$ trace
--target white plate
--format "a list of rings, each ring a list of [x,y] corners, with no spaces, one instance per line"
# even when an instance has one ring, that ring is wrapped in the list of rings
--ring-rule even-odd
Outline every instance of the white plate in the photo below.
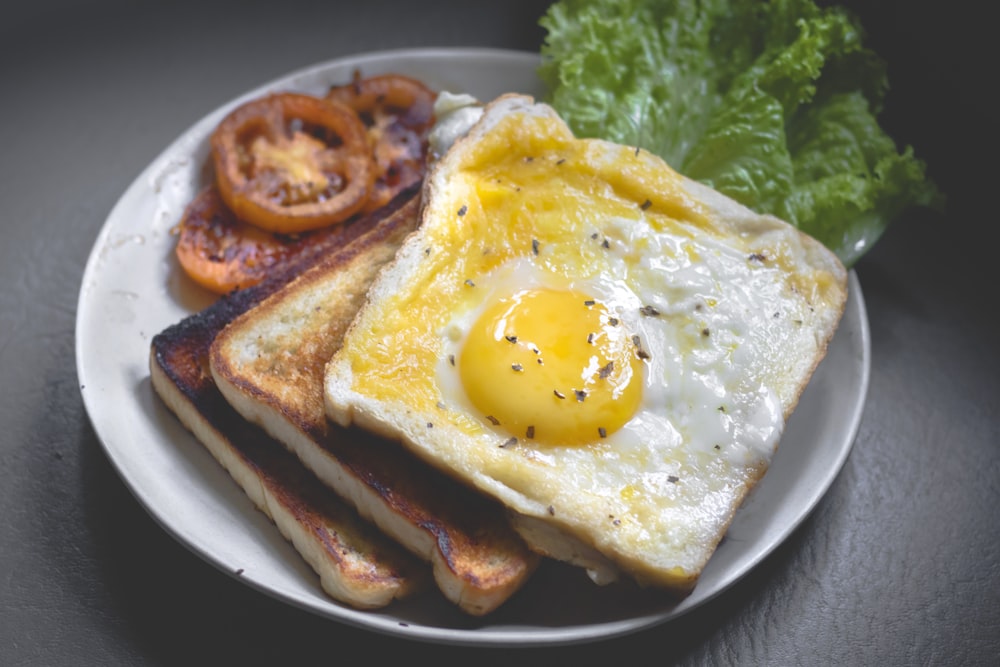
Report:
[[[721,593],[769,554],[810,512],[840,471],[857,433],[868,384],[869,342],[867,317],[857,277],[851,272],[849,302],[840,328],[790,422],[769,473],[738,513],[727,536],[711,560],[693,594],[677,605],[656,597],[594,586],[576,569],[548,562],[520,593],[487,619],[469,619],[433,592],[377,612],[360,612],[331,601],[322,591],[313,572],[206,451],[156,398],[149,381],[148,356],[151,336],[211,302],[210,297],[182,279],[172,251],[175,239],[170,234],[184,207],[204,182],[208,135],[229,109],[245,100],[279,89],[323,93],[331,83],[347,81],[356,67],[366,74],[393,71],[421,78],[434,88],[468,92],[484,100],[510,90],[541,96],[536,54],[482,49],[426,49],[367,54],[317,65],[264,85],[206,116],[182,135],[140,174],[111,212],[95,244],[86,267],[78,303],[76,353],[83,398],[94,427],[113,465],[143,506],[175,538],[230,575],[241,569],[240,580],[274,597],[335,620],[376,631],[430,642],[488,645],[552,645],[595,640],[630,633],[674,619]]]

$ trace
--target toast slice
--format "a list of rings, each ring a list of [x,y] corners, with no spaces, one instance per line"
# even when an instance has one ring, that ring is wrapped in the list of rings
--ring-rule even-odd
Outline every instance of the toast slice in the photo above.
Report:
[[[512,93],[489,103],[479,121],[436,162],[425,182],[421,224],[374,283],[365,304],[327,366],[325,393],[328,416],[341,425],[357,425],[397,440],[440,469],[500,500],[509,508],[519,531],[536,551],[586,567],[597,582],[610,581],[623,572],[641,584],[682,596],[690,592],[747,494],[765,474],[785,424],[838,326],[847,298],[847,272],[832,252],[780,219],[755,213],[716,191],[684,177],[647,151],[597,140],[577,139],[551,107]]]
[[[298,457],[319,479],[353,504],[363,516],[432,565],[435,579],[444,596],[470,615],[483,615],[497,608],[524,584],[539,561],[513,530],[501,506],[433,469],[394,444],[359,429],[343,429],[329,423],[325,415],[323,384],[325,364],[339,345],[340,338],[361,305],[372,279],[416,225],[419,204],[416,199],[405,205],[401,212],[360,243],[323,260],[253,308],[233,320],[211,343],[210,365],[214,381],[229,403],[248,421],[259,425]]]
[[[431,580],[426,566],[369,523],[303,467],[300,462],[261,429],[248,423],[222,398],[208,369],[210,344],[227,323],[249,309],[301,271],[314,257],[302,257],[257,286],[229,294],[206,309],[164,330],[153,338],[150,353],[151,385],[167,406],[231,475],[262,513],[266,514],[319,576],[322,589],[334,599],[360,609],[376,609],[427,588]],[[326,246],[328,252],[344,243],[348,248],[362,246],[385,225],[394,224],[378,215],[345,226]],[[310,254],[320,254],[325,248],[312,248]]]

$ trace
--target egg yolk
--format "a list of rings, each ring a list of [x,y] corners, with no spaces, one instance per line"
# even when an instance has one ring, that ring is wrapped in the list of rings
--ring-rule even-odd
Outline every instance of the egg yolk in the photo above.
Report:
[[[471,329],[456,362],[467,397],[489,422],[519,438],[553,444],[578,445],[599,440],[621,428],[637,410],[642,394],[642,363],[629,333],[605,305],[577,291],[549,289],[529,289],[496,301],[483,312]]]

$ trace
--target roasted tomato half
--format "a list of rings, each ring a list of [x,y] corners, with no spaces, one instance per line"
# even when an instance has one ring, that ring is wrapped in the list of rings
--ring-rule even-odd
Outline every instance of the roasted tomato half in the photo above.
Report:
[[[211,150],[219,192],[223,200],[238,218],[266,230],[284,233],[297,233],[339,223],[365,208],[372,192],[375,168],[365,126],[351,108],[332,100],[296,93],[280,93],[253,100],[235,109],[219,125],[211,137]]]
[[[365,207],[365,211],[372,211],[386,204],[399,192],[423,178],[426,166],[427,135],[434,121],[433,106],[437,95],[418,80],[392,73],[362,79],[356,71],[353,80],[347,84],[331,88],[326,98],[348,105],[357,113],[367,129],[376,165],[376,175],[373,193]]]
[[[323,232],[289,235],[275,234],[241,221],[227,208],[215,186],[209,186],[202,190],[188,206],[177,229],[178,235],[176,255],[184,271],[197,283],[217,294],[225,294],[235,289],[248,287],[259,283],[272,272],[299,256],[327,235]]]

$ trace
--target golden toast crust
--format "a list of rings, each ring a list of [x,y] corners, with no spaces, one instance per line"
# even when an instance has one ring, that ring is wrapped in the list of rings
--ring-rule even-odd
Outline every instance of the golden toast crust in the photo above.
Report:
[[[378,269],[392,258],[396,249],[416,226],[420,198],[414,198],[383,224],[342,251],[329,256],[252,309],[237,317],[213,340],[210,357],[211,373],[224,396],[244,418],[260,425],[302,460],[316,475],[390,535],[433,565],[434,575],[444,595],[469,614],[480,615],[492,611],[523,585],[539,561],[510,526],[502,507],[426,465],[400,447],[358,429],[343,429],[328,423],[324,411],[323,384],[325,365],[361,305]]]
[[[334,599],[361,609],[376,609],[426,588],[430,576],[422,563],[382,534],[305,469],[283,447],[258,428],[245,421],[223,398],[209,372],[209,352],[212,340],[230,320],[249,309],[298,272],[300,265],[290,267],[259,286],[230,294],[204,310],[164,330],[153,338],[150,353],[151,382],[162,400],[232,476],[261,512],[268,516],[319,576],[322,588]],[[363,235],[378,221],[374,218],[344,227],[338,238],[347,243]]]

